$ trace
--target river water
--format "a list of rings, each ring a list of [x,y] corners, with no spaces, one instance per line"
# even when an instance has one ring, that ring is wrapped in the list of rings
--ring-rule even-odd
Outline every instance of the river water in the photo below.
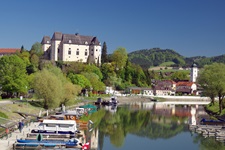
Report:
[[[132,103],[132,104],[115,107],[104,107],[102,108],[92,116],[92,120],[94,123],[94,127],[91,131],[86,131],[86,135],[88,138],[92,150],[139,150],[137,149],[169,150],[225,150],[225,147],[223,142],[216,141],[214,137],[206,138],[199,134],[193,132],[189,130],[189,125],[194,125],[199,123],[200,119],[208,116],[204,110],[203,106],[195,105],[171,105],[165,104],[158,102],[153,102],[143,103],[139,103]]]

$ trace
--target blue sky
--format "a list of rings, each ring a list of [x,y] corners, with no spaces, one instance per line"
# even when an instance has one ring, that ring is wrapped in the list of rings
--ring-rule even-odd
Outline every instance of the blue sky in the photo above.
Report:
[[[71,34],[78,33],[82,35],[87,35],[96,36],[101,43],[106,42],[107,48],[109,54],[120,47],[125,47],[128,53],[136,50],[147,49],[158,47],[164,49],[172,49],[185,57],[196,56],[216,56],[225,54],[225,0],[133,0],[96,0],[94,1],[88,0],[21,0],[2,0],[0,7],[0,35],[1,37],[0,48],[19,48],[23,45],[26,49],[30,50],[31,46],[36,42],[40,42],[45,35],[52,37],[54,31]]]

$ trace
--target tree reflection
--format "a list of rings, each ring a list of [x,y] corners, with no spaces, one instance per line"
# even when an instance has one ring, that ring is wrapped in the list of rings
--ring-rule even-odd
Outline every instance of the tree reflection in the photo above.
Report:
[[[165,138],[170,138],[176,135],[184,130],[188,130],[187,127],[184,122],[188,119],[174,116],[166,117],[155,114],[152,114],[152,112],[148,110],[133,110],[133,111],[128,108],[124,107],[119,107],[121,108],[118,108],[117,112],[113,114],[108,112],[106,112],[98,126],[99,130],[99,135],[101,142],[100,141],[98,142],[103,144],[104,137],[107,136],[110,138],[110,142],[116,147],[120,147],[123,145],[125,138],[128,133],[136,135],[142,137],[146,137],[150,139]],[[100,145],[101,148],[104,145]]]
[[[176,112],[172,113],[171,112],[170,108],[154,108],[150,110],[136,109],[138,108],[132,109],[128,107],[118,107],[116,113],[111,113],[107,110],[101,109],[86,119],[91,119],[94,123],[94,130],[92,131],[98,130],[98,140],[99,150],[103,150],[104,138],[109,137],[111,144],[118,148],[123,147],[125,139],[128,134],[132,134],[136,136],[143,137],[151,139],[168,139],[175,136],[184,131],[189,132],[187,123],[192,116],[190,113],[190,108],[188,107],[184,108],[180,106],[176,106]],[[215,141],[215,137],[205,138],[201,135],[195,134],[197,133],[190,132],[192,136],[193,142],[199,145],[199,150],[225,150],[224,142]]]

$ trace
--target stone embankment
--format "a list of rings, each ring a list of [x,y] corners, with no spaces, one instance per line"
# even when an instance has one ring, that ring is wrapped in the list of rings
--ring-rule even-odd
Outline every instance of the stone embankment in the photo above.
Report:
[[[120,104],[122,103],[137,102],[148,102],[152,100],[150,99],[161,99],[163,101],[194,101],[198,102],[205,101],[210,102],[210,98],[208,97],[192,96],[147,96],[149,97],[145,96],[120,96],[118,95],[117,97]]]

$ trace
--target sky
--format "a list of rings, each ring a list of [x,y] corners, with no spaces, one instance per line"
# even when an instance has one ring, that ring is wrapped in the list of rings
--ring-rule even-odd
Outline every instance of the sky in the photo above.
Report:
[[[164,49],[171,49],[186,57],[199,56],[203,56],[210,57],[225,54],[225,0],[93,0],[13,0],[2,0],[0,6],[0,48],[19,48],[23,45],[25,49],[30,50],[32,45],[36,42],[41,42],[43,36],[52,36],[54,32],[60,32],[68,34],[73,34],[78,33],[81,35],[96,36],[101,43],[106,42],[108,55],[120,47],[126,48],[127,53],[143,49],[159,48]]]

